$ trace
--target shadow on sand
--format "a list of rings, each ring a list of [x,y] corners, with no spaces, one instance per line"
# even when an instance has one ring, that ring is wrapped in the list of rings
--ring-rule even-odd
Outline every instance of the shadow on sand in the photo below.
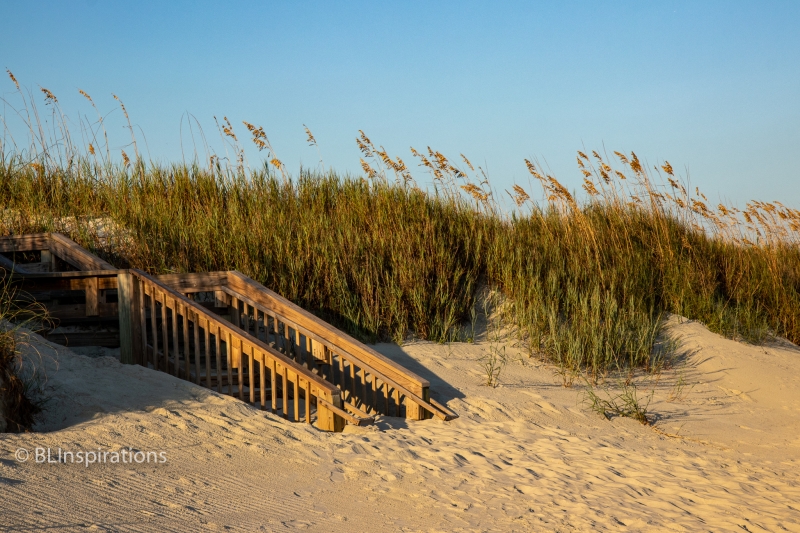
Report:
[[[373,349],[422,378],[430,381],[430,394],[432,398],[441,403],[445,403],[453,399],[464,398],[464,394],[428,368],[406,353],[401,346],[391,343],[381,343],[372,346]]]

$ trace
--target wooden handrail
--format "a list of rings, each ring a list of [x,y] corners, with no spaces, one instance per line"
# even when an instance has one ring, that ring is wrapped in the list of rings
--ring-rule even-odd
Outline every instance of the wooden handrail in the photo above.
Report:
[[[159,284],[157,280],[140,270],[133,269],[129,272],[134,273],[137,277],[159,290],[165,292],[185,306],[192,309],[195,313],[227,333],[244,341],[268,353],[272,359],[290,369],[297,374],[306,377],[316,385],[322,389],[338,393],[338,389],[316,375],[310,372],[290,358],[282,354],[273,348],[240,329],[233,326],[228,322],[218,317],[179,292]]]
[[[116,270],[116,267],[92,254],[67,237],[59,233],[51,233],[49,241],[49,250],[63,260],[80,270],[88,271],[95,270]]]
[[[181,292],[208,292],[221,290],[232,298],[279,320],[288,327],[328,348],[332,352],[344,357],[348,362],[369,373],[372,378],[380,380],[415,404],[408,416],[415,419],[423,418],[424,411],[444,420],[450,420],[458,416],[451,411],[429,401],[429,382],[409,371],[274,292],[237,271],[180,275],[158,275],[158,280]],[[237,318],[231,317],[234,323],[238,322]],[[414,412],[417,407],[423,410]],[[238,314],[238,309],[233,313]]]
[[[143,285],[139,300],[143,301],[148,288],[153,295],[157,292],[168,295],[177,307],[178,303],[183,307],[184,313],[193,312],[194,318],[189,320],[196,324],[195,329],[200,327],[199,317],[206,323],[206,327],[213,326],[241,343],[241,354],[249,352],[253,362],[254,349],[274,363],[273,368],[281,370],[283,375],[294,378],[296,391],[302,385],[301,380],[307,384],[302,389],[314,396],[319,400],[324,400],[323,407],[329,404],[341,409],[341,390],[288,357],[263,342],[215,315],[179,292],[162,284],[141,270],[119,271],[122,276],[129,274],[137,279]],[[333,419],[330,424],[325,422],[325,414],[318,405],[318,418],[321,429],[340,430],[343,426],[338,420],[343,418],[337,410],[330,410]],[[132,328],[131,337],[136,338],[139,334],[143,340],[140,350],[146,350],[146,333],[140,325],[139,328]],[[137,295],[123,295],[120,298],[133,303]],[[142,321],[143,313],[136,317],[128,317],[129,322]],[[127,283],[121,283],[120,287],[123,293],[128,290]],[[251,384],[253,377],[253,367],[250,368]],[[153,311],[151,320],[155,320],[155,312]],[[199,367],[194,375],[199,376]],[[144,313],[143,307],[139,312]],[[241,387],[241,375],[239,381]],[[286,408],[284,403],[284,414]]]
[[[283,318],[287,318],[293,327],[301,327],[302,333],[327,346],[337,353],[347,355],[349,359],[368,371],[372,375],[401,393],[416,404],[442,420],[452,420],[458,416],[451,411],[428,401],[429,382],[421,378],[356,340],[251,279],[236,271],[230,271],[228,275],[228,285],[223,291],[253,307],[263,306]]]
[[[27,235],[9,236],[0,238],[0,252],[49,251],[74,267],[82,271],[109,270],[117,270],[114,266],[89,252],[67,237],[59,233],[40,233]]]
[[[364,426],[372,424],[374,422],[374,418],[355,415],[348,412],[352,406],[346,405],[346,410],[329,403],[325,399],[321,398],[317,400],[319,402],[350,423],[357,426]]]
[[[416,389],[418,393],[430,386],[430,382],[406,369],[399,369],[394,362],[345,333],[291,302],[287,299],[259,284],[238,271],[229,271],[227,287],[259,303],[268,306],[288,319],[344,351],[355,356],[384,374],[391,375],[399,372],[399,376],[393,376],[394,380],[411,389]]]

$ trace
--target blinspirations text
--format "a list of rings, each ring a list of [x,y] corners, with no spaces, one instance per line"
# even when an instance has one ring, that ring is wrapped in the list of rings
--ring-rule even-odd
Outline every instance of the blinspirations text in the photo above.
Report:
[[[87,451],[83,450],[77,451],[36,447],[32,454],[26,449],[22,448],[18,449],[15,455],[18,462],[25,462],[32,457],[36,464],[75,464],[87,467],[93,464],[163,464],[167,462],[166,451],[149,451],[135,450],[129,447],[116,450],[104,450],[100,447],[96,450]]]

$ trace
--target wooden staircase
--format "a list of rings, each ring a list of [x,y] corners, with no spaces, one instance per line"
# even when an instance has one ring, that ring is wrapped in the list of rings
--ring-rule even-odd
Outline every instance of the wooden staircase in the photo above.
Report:
[[[121,362],[142,365],[226,394],[295,421],[314,423],[322,430],[341,431],[345,424],[371,425],[377,415],[398,416],[419,420],[433,416],[449,421],[458,415],[430,398],[430,383],[237,271],[152,276],[138,269],[118,270],[60,234],[40,234],[0,238],[0,268],[16,284],[18,298],[34,300],[45,306],[52,317],[67,323],[118,325],[118,337],[105,333],[104,344],[120,346]],[[49,336],[55,342],[69,343],[71,334]],[[84,333],[79,342],[92,343],[91,335]]]

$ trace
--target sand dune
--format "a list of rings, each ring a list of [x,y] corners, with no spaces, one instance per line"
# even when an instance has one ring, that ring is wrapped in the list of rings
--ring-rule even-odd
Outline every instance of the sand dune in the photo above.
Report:
[[[564,389],[550,367],[525,357],[509,344],[505,348],[515,361],[506,366],[497,388],[485,387],[478,359],[488,348],[488,343],[441,345],[414,343],[405,346],[377,345],[377,349],[431,380],[435,396],[461,415],[459,420],[410,422],[386,416],[369,428],[348,427],[344,434],[331,434],[265,414],[237,401],[141,367],[120,365],[113,357],[86,357],[40,341],[52,400],[40,433],[0,436],[0,530],[119,531],[277,530],[346,531],[800,531],[800,349],[785,343],[759,348],[719,338],[695,322],[673,323],[673,330],[684,338],[684,359],[657,379],[638,379],[641,393],[652,390],[656,430],[628,419],[607,420],[583,406],[581,385]],[[20,463],[14,460],[15,449],[38,447],[80,450],[138,449],[166,451],[167,463],[94,465]],[[686,384],[678,401],[670,401],[681,378]]]

